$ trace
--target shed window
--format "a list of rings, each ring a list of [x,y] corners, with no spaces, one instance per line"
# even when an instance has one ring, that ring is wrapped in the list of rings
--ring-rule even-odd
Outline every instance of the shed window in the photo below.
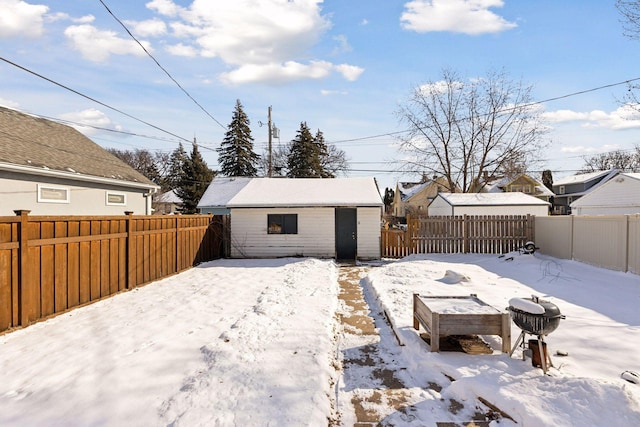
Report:
[[[122,193],[118,193],[112,192],[107,191],[106,196],[106,205],[112,205],[125,206],[126,204],[126,194]]]
[[[268,214],[268,234],[297,234],[298,232],[297,220],[298,214]]]
[[[65,187],[47,186],[38,184],[37,201],[47,203],[70,203],[70,189]]]

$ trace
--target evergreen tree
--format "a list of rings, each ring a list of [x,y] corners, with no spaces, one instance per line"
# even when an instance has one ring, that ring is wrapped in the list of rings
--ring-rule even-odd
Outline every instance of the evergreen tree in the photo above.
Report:
[[[334,178],[335,176],[329,169],[328,165],[329,159],[330,161],[328,148],[325,142],[323,133],[318,129],[314,141],[316,148],[317,163],[315,171],[318,176],[325,178]]]
[[[218,149],[219,156],[218,160],[221,169],[220,174],[227,176],[244,176],[249,177],[256,176],[259,157],[253,150],[253,139],[249,125],[250,122],[241,105],[240,100],[236,100],[236,105],[231,122],[226,133],[223,141]]]
[[[287,159],[288,177],[295,178],[313,178],[320,177],[320,159],[318,151],[318,147],[306,123],[302,122],[295,138],[291,144],[290,151]]]
[[[169,190],[174,190],[181,186],[185,176],[185,170],[184,170],[186,163],[190,160],[181,142],[179,146],[173,151],[169,160],[169,169],[166,180],[166,185]]]
[[[191,156],[187,158],[183,165],[183,174],[180,184],[176,190],[177,197],[180,197],[183,203],[180,210],[182,213],[189,214],[197,213],[197,204],[213,178],[216,174],[207,165],[199,151],[196,141],[194,140]]]
[[[542,172],[542,182],[545,187],[552,191],[553,191],[553,182],[552,171],[547,169]]]

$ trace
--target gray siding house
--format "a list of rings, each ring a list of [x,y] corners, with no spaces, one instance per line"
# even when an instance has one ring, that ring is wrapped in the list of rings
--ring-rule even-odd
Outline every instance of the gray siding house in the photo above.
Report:
[[[380,259],[381,220],[383,204],[374,178],[289,179],[285,178],[239,178],[215,177],[198,204],[201,213],[225,214],[230,216],[231,258],[267,258],[297,256],[344,259]]]
[[[138,214],[152,214],[152,195],[159,189],[157,185],[95,143],[72,127],[49,120],[32,116],[12,109],[0,107],[0,216],[14,215],[14,210],[30,210],[32,215],[122,215],[126,210]]]
[[[620,172],[615,169],[607,171],[599,171],[590,173],[573,175],[560,179],[553,183],[553,191],[555,195],[553,199],[553,214],[566,215],[571,214],[571,204],[600,185],[605,183]]]

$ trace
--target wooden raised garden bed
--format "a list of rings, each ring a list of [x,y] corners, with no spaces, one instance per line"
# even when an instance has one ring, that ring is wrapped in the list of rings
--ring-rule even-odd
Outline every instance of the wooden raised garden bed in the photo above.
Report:
[[[510,352],[511,340],[511,331],[510,316],[508,312],[502,312],[478,299],[474,293],[469,296],[422,296],[414,293],[413,302],[413,326],[418,331],[421,324],[430,336],[430,350],[437,353],[440,349],[439,340],[441,336],[462,335],[499,335],[502,340],[502,352],[506,353]]]

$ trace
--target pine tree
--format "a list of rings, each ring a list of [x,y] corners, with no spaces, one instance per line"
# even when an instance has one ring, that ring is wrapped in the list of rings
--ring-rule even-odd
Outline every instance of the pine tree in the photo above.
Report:
[[[314,165],[317,176],[324,178],[333,178],[336,176],[330,172],[328,167],[329,155],[328,148],[325,142],[323,133],[318,129],[318,130],[314,139],[314,143],[316,147],[317,165]]]
[[[295,138],[292,142],[287,161],[288,172],[287,176],[293,178],[316,178],[322,176],[319,174],[320,166],[320,159],[318,153],[318,148],[314,138],[309,129],[306,122],[302,122]]]
[[[197,213],[197,204],[213,178],[216,174],[207,165],[199,151],[194,137],[193,148],[190,157],[186,158],[182,168],[183,172],[180,184],[176,190],[177,196],[181,198],[183,203],[180,212],[187,214]]]
[[[184,172],[185,164],[190,160],[181,142],[179,145],[172,153],[169,162],[168,173],[166,179],[166,185],[170,190],[174,190],[181,186],[181,185],[184,180],[185,170]]]
[[[546,188],[547,187],[549,190],[553,191],[553,182],[552,171],[550,170],[544,170],[542,173],[542,182]]]
[[[253,139],[249,125],[250,122],[241,105],[240,100],[237,100],[235,109],[229,126],[224,139],[217,151],[219,154],[218,162],[221,168],[220,173],[226,176],[244,176],[249,177],[256,176],[259,157],[253,150]]]

